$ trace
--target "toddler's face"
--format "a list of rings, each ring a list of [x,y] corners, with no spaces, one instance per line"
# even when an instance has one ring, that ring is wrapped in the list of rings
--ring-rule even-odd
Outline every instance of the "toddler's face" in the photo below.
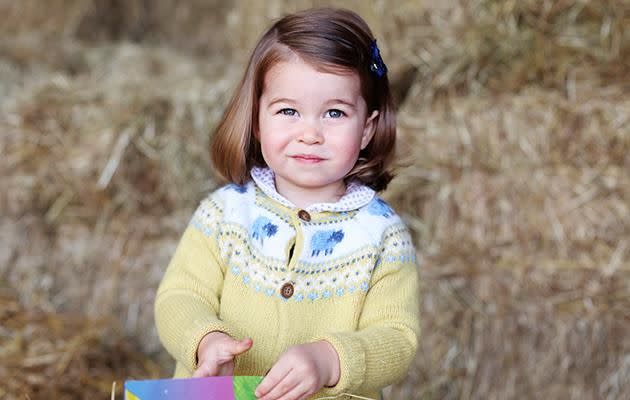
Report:
[[[297,58],[291,61],[281,62],[273,66],[265,76],[264,89],[260,99],[258,137],[266,164],[275,172],[277,190],[291,200],[290,194],[298,194],[305,198],[313,198],[315,202],[334,201],[346,191],[343,179],[356,163],[360,150],[367,146],[374,133],[376,112],[368,116],[366,103],[361,94],[359,76],[355,73],[340,74],[319,71]]]

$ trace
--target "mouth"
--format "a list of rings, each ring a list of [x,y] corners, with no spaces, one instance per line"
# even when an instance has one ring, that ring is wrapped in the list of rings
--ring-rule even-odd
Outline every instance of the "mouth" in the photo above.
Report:
[[[323,161],[324,159],[318,156],[310,154],[299,154],[295,155],[292,155],[291,158],[301,162],[311,163],[315,163]]]

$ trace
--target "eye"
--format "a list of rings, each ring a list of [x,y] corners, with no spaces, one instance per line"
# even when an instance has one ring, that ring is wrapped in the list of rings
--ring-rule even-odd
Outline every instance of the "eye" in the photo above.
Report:
[[[325,112],[328,117],[336,119],[336,118],[340,118],[346,115],[344,112],[338,109],[332,109]]]
[[[279,114],[287,116],[293,116],[297,115],[297,111],[294,109],[288,108],[284,108],[280,110],[279,109],[278,114]]]

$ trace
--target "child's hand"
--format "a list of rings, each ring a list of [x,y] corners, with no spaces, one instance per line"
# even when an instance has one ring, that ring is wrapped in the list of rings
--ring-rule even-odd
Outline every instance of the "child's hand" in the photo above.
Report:
[[[304,399],[316,392],[324,386],[333,386],[339,381],[339,361],[337,353],[330,343],[322,341],[289,347],[291,348],[284,352],[257,388],[255,393],[259,400],[293,400]]]
[[[198,347],[197,353],[198,359],[198,366],[192,377],[223,376],[228,376],[233,375],[234,369],[234,358],[250,349],[253,343],[251,339],[236,340],[222,332],[215,331],[208,334],[202,339]]]

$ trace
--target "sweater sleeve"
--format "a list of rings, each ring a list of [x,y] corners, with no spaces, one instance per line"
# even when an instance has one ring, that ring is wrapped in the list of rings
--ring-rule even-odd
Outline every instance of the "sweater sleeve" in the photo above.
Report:
[[[205,335],[213,331],[221,331],[233,336],[233,330],[219,319],[219,307],[225,272],[225,268],[221,262],[215,236],[221,212],[220,207],[213,199],[205,199],[200,205],[194,214],[179,243],[157,291],[154,308],[156,325],[161,342],[169,353],[192,373],[196,369],[198,344]]]
[[[383,238],[383,250],[373,274],[360,317],[357,332],[331,332],[314,338],[314,340],[326,340],[333,346],[339,355],[340,365],[340,379],[334,387],[324,390],[327,395],[337,395],[343,393],[357,393],[377,391],[404,378],[417,350],[420,331],[419,320],[419,308],[418,277],[416,255],[408,229],[402,225],[386,231]]]

